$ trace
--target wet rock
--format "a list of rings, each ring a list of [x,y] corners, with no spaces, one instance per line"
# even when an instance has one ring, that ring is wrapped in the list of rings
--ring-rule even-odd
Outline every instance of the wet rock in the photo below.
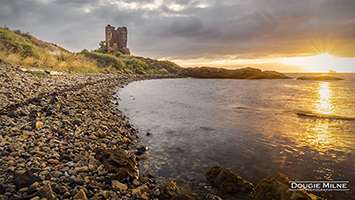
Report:
[[[135,154],[136,155],[141,155],[145,153],[148,149],[148,147],[142,146],[141,146],[137,148]]]
[[[37,122],[33,122],[32,127],[33,129],[37,128],[35,129],[39,129],[43,127],[43,122],[39,121],[35,121]]]
[[[32,110],[31,112],[30,110],[29,117],[33,118],[42,116],[41,115],[41,113],[40,112],[36,110]]]
[[[66,192],[62,195],[63,199],[70,198],[71,195],[70,192]]]
[[[145,186],[140,186],[136,188],[132,189],[132,193],[133,197],[138,197],[142,195],[140,194],[142,194],[147,191],[148,191],[149,187],[148,189],[148,186],[147,186],[143,185]]]
[[[106,136],[106,132],[105,132],[101,129],[100,129],[94,134],[98,137],[101,138],[105,138]]]
[[[55,198],[55,196],[53,192],[50,184],[48,184],[44,185],[38,192],[38,194],[41,198],[45,198],[49,200],[54,200]]]
[[[11,111],[6,115],[11,118],[15,118],[19,116],[18,115],[17,112],[13,111]]]
[[[153,194],[155,195],[153,196],[157,196],[157,197],[161,195],[161,193],[158,188],[157,190],[155,190]]]
[[[138,178],[139,174],[137,167],[137,164],[134,157],[127,154],[124,150],[103,148],[96,148],[94,150],[96,154],[96,159],[98,159],[105,167],[106,171],[110,173],[114,173],[114,174],[111,178],[116,180],[120,180],[126,177],[127,176],[134,178]]]
[[[59,194],[63,194],[69,191],[68,188],[63,185],[58,185],[56,186],[57,190],[58,192],[59,190]]]
[[[27,170],[26,172],[21,175],[16,176],[14,179],[14,183],[17,189],[21,189],[22,188],[31,186],[33,183],[38,182],[42,182],[41,178],[37,176],[36,176],[31,172],[33,171]]]
[[[278,172],[275,172],[270,176],[264,179],[256,186],[255,190],[252,194],[252,197],[257,200],[271,200],[275,199],[282,200],[298,200],[303,199],[305,200],[318,199],[317,196],[308,193],[304,191],[289,191],[290,187],[290,185],[289,181],[293,181],[290,179],[285,175]]]
[[[34,194],[37,190],[31,187],[29,187],[26,192],[29,196],[30,195]]]
[[[74,171],[79,173],[82,172],[89,172],[90,171],[88,166],[85,166],[81,167],[75,167]]]
[[[3,185],[0,185],[0,194],[4,194],[6,189],[7,188],[3,187]]]
[[[206,197],[206,200],[221,200],[223,199],[218,196],[212,194],[208,194]]]
[[[192,197],[186,194],[181,194],[176,196],[172,198],[170,199],[172,200],[194,200]]]
[[[56,115],[56,113],[54,109],[48,109],[46,112],[46,116]]]
[[[126,185],[116,180],[112,180],[112,187],[114,187],[118,188],[120,192],[126,191],[128,188]]]
[[[132,182],[134,186],[139,186],[140,184],[138,180],[136,179],[135,178]]]
[[[81,121],[79,120],[75,120],[71,122],[73,123],[71,124],[79,126],[81,125]]]
[[[58,178],[64,175],[64,173],[59,171],[57,171],[52,175],[57,178]]]
[[[49,159],[47,162],[51,164],[59,165],[63,163],[59,161],[54,159]]]
[[[168,179],[170,180],[165,181],[165,182],[162,186],[160,190],[161,190],[161,194],[164,198],[168,198],[169,199],[176,196],[180,194],[180,190],[177,186],[175,181]]]
[[[223,191],[226,192],[232,193],[241,192],[249,193],[253,191],[253,186],[251,182],[246,181],[239,176],[228,169],[220,166],[215,166],[205,173],[205,175],[206,179]]]
[[[109,185],[113,184],[112,183],[112,180],[110,178],[106,177],[105,176],[102,180],[101,178],[102,182],[103,182]]]
[[[81,189],[74,197],[74,199],[87,200],[87,197],[83,189]]]

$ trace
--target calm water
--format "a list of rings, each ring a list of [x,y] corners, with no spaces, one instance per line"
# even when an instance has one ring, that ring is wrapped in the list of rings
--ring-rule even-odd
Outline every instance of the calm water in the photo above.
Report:
[[[199,193],[209,192],[211,188],[205,179],[203,174],[213,166],[217,164],[230,169],[246,180],[251,181],[255,186],[264,178],[276,171],[286,174],[291,179],[304,181],[317,180],[335,180],[350,181],[349,192],[319,192],[313,193],[330,199],[345,199],[354,198],[355,166],[355,102],[355,74],[336,75],[346,79],[339,81],[273,80],[241,80],[219,79],[172,79],[154,80],[135,82],[118,91],[121,100],[119,107],[140,132],[141,143],[148,146],[150,150],[145,154],[152,158],[141,162],[140,170],[142,174],[150,172],[163,179],[171,177],[176,178],[181,185],[187,185]],[[295,113],[322,115],[317,117],[300,116]],[[145,136],[146,132],[153,133],[149,136]],[[336,115],[336,119],[328,118]]]

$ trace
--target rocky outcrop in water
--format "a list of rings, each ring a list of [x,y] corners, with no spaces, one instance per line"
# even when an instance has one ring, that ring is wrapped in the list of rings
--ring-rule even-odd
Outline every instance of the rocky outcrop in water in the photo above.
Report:
[[[160,190],[161,190],[162,197],[169,199],[179,195],[180,194],[180,190],[177,186],[175,181],[168,179],[170,180],[166,180],[164,184],[162,186]]]
[[[215,166],[205,173],[205,175],[206,179],[216,186],[221,190],[225,192],[231,193],[235,193],[240,192],[249,193],[253,191],[254,189],[253,184],[247,181],[246,181],[239,176],[228,169],[220,166]]]
[[[302,199],[306,200],[319,199],[321,199],[316,196],[303,191],[289,191],[290,187],[290,185],[289,181],[292,181],[286,176],[278,172],[275,172],[270,176],[264,179],[256,186],[255,190],[252,194],[253,198],[257,200],[271,200],[275,199],[282,200],[297,200]]]
[[[218,78],[239,79],[289,79],[291,78],[281,73],[274,71],[263,71],[259,69],[251,68],[250,67],[233,70],[224,69],[224,68],[202,67],[197,67],[193,68],[185,68],[181,70],[180,74],[181,74],[188,77],[201,78]]]
[[[303,77],[298,77],[297,80],[345,80],[343,79],[338,77],[332,76],[301,76]]]

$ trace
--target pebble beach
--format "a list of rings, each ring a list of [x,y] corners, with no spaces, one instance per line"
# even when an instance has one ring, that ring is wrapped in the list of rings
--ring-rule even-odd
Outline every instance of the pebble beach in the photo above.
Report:
[[[64,73],[48,73],[57,75],[38,77],[30,73],[26,73],[26,67],[15,66],[10,63],[1,63],[0,74],[0,155],[0,199],[103,199],[155,199],[161,197],[171,198],[174,192],[174,181],[162,183],[156,180],[153,174],[140,174],[137,167],[140,159],[146,159],[143,153],[148,149],[143,146],[136,146],[139,139],[136,130],[114,105],[118,105],[119,97],[115,95],[117,87],[123,87],[130,82],[147,79],[166,78],[178,77],[170,74],[164,75],[81,74]]]

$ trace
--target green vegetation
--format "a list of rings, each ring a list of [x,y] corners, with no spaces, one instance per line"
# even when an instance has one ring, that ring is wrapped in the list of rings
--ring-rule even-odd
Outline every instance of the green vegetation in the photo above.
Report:
[[[147,72],[145,71],[149,69],[149,67],[144,61],[134,58],[123,58],[122,60],[125,64],[126,68],[125,69],[126,73],[132,73],[143,74]]]
[[[107,49],[106,42],[105,41],[101,41],[99,44],[99,48],[94,50],[93,51],[93,52],[100,53],[107,53]]]
[[[124,67],[124,63],[119,59],[116,57],[110,54],[106,54],[93,52],[89,52],[89,51],[85,49],[81,51],[81,54],[85,55],[86,57],[91,58],[97,61],[98,67],[103,68],[107,67],[108,66],[112,67],[118,70],[122,71]]]
[[[56,45],[44,42],[32,36],[28,33],[25,33],[20,30],[16,30],[12,31],[7,28],[0,28],[0,59],[5,62],[14,64],[15,65],[20,65],[44,68],[52,67],[56,69],[64,70],[70,72],[78,72],[82,73],[91,72],[95,73],[102,72],[106,72],[106,70],[102,70],[97,67],[97,63],[95,61],[84,56],[76,53],[72,53]]]
[[[41,80],[37,78],[32,77],[34,78],[31,79],[37,82],[41,82]]]
[[[70,72],[85,73],[110,73],[114,72],[146,74],[158,74],[175,73],[181,70],[179,66],[172,62],[168,61],[160,61],[146,58],[131,56],[128,48],[112,54],[108,54],[105,41],[101,41],[99,44],[99,48],[91,51],[85,49],[78,53],[72,53],[54,44],[44,42],[34,37],[27,32],[23,32],[20,30],[13,30],[13,31],[6,27],[2,28],[0,26],[0,60],[17,65],[21,65],[42,68],[51,68],[64,70]],[[35,76],[40,76],[39,72],[28,72],[37,75]]]
[[[27,70],[26,73],[29,73],[34,75],[40,78],[44,77],[49,78],[50,78],[48,75],[48,73],[41,71],[33,71]]]

